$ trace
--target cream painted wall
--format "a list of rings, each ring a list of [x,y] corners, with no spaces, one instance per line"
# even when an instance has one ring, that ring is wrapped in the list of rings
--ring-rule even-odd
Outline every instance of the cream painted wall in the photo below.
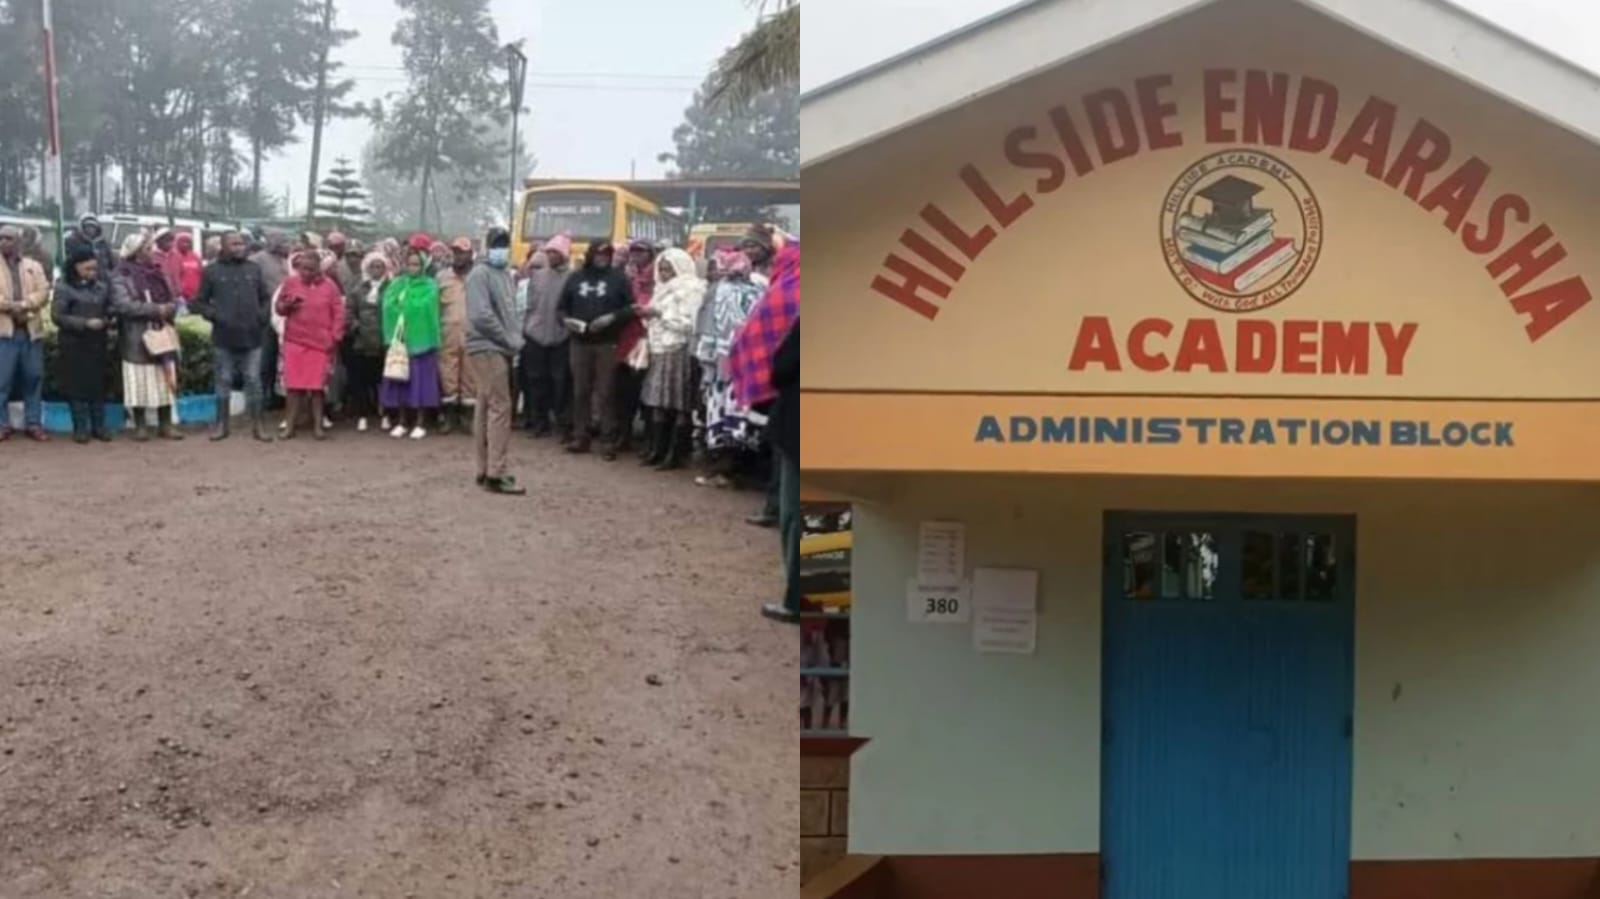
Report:
[[[1094,851],[1099,847],[1100,547],[1101,512],[1106,508],[1355,513],[1359,532],[1353,817],[1355,859],[1600,855],[1600,506],[1595,488],[1309,482],[1261,484],[1221,481],[907,477],[893,481],[887,501],[857,508],[852,730],[871,741],[855,756],[851,810],[851,851],[873,853],[1021,853]],[[917,522],[937,516],[968,523],[968,564],[1039,568],[1041,589],[1038,653],[1030,658],[976,654],[966,626],[909,625],[904,618],[904,582],[913,570]]]

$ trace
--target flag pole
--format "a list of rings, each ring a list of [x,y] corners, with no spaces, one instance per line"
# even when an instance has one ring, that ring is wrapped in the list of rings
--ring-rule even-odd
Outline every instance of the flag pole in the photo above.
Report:
[[[47,134],[46,176],[47,188],[55,200],[55,259],[58,265],[64,261],[64,214],[65,199],[61,150],[58,85],[54,40],[52,0],[42,0],[42,37],[44,48],[44,76],[46,84]]]

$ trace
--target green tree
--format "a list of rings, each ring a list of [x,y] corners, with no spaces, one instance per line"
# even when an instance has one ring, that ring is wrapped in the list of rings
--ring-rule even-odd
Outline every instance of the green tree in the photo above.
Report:
[[[44,146],[44,130],[39,99],[41,87],[38,45],[39,24],[37,3],[30,5],[20,0],[0,0],[0,205],[20,208],[26,204],[30,193],[29,183]]]
[[[352,164],[345,158],[336,158],[327,178],[320,182],[314,209],[314,224],[349,232],[364,230],[371,226],[372,216],[370,194],[362,185]]]
[[[380,152],[389,137],[381,127],[368,140],[362,152],[362,170],[371,199],[373,230],[383,233],[401,233],[420,228],[451,235],[476,235],[488,225],[502,222],[506,209],[505,182],[497,161],[496,174],[492,177],[462,177],[459,173],[447,172],[435,180],[426,197],[426,213],[419,218],[417,205],[421,188],[420,177],[404,178],[378,164]],[[481,123],[491,137],[504,148],[509,147],[509,121],[499,122],[489,119]],[[526,142],[519,140],[519,171],[526,175],[535,171],[536,160],[528,151]]]
[[[660,154],[659,161],[671,164],[669,178],[728,178],[793,179],[799,177],[799,102],[797,89],[792,85],[769,90],[737,105],[714,100],[716,73],[696,94],[695,102],[685,111],[685,121],[673,131],[674,151]],[[701,211],[704,219],[731,221],[767,218],[767,211],[752,207],[709,207]]]
[[[713,103],[725,103],[737,106],[749,102],[758,95],[782,86],[797,84],[800,71],[801,26],[799,0],[755,0],[759,18],[757,25],[723,55],[716,68],[708,98]]]
[[[696,93],[695,102],[685,111],[685,121],[672,132],[676,150],[659,155],[659,161],[672,164],[669,178],[797,178],[799,173],[799,104],[797,91],[792,87],[770,90],[739,106],[712,102],[710,83]]]
[[[317,76],[318,50],[323,42],[322,3],[317,0],[224,0],[228,14],[226,33],[218,45],[234,79],[231,87],[240,104],[239,129],[248,143],[251,166],[251,188],[258,197],[261,193],[261,170],[264,157],[294,142],[296,122],[311,120]],[[347,102],[355,82],[336,77],[341,64],[329,61],[327,116],[338,117],[361,114],[361,106]],[[355,31],[333,28],[328,37],[331,53],[356,35]]]
[[[458,189],[494,177],[505,150],[494,137],[492,123],[498,123],[506,117],[506,92],[500,78],[503,59],[496,27],[488,11],[488,0],[395,0],[403,15],[393,34],[393,42],[400,47],[409,85],[393,102],[392,112],[378,119],[383,138],[374,161],[375,167],[417,184],[418,221],[424,220],[438,179]]]

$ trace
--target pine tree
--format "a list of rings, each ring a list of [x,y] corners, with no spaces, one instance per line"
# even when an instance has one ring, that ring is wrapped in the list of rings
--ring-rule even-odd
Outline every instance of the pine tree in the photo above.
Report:
[[[506,116],[507,96],[500,78],[503,59],[497,31],[488,9],[488,0],[395,0],[403,15],[393,34],[394,43],[401,47],[409,85],[393,102],[393,111],[379,123],[384,138],[377,155],[378,166],[405,181],[418,181],[418,223],[425,221],[437,180],[462,185],[496,177],[504,149],[484,121],[501,122]]]
[[[314,221],[320,225],[352,233],[370,228],[372,215],[370,193],[364,188],[349,160],[341,157],[336,159],[327,177],[320,182],[316,199]]]

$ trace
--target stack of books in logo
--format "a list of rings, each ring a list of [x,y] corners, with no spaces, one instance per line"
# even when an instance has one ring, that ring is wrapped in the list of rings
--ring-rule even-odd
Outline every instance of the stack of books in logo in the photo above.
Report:
[[[1263,189],[1260,185],[1232,175],[1227,175],[1196,192],[1189,209],[1178,217],[1176,238],[1183,247],[1180,252],[1190,273],[1208,286],[1231,293],[1247,293],[1273,272],[1295,261],[1297,251],[1291,238],[1274,236],[1275,219],[1272,210],[1254,206],[1254,196]]]

